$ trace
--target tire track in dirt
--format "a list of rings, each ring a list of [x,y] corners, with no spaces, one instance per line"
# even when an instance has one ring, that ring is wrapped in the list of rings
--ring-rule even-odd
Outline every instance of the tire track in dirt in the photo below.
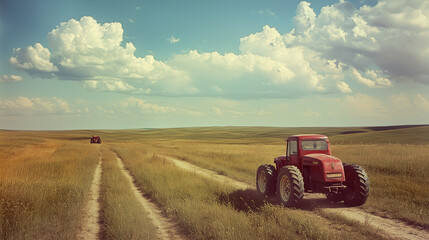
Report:
[[[348,219],[356,221],[363,224],[367,224],[381,231],[391,239],[422,240],[429,240],[429,232],[423,229],[411,226],[402,221],[395,219],[389,219],[380,217],[357,208],[346,207],[342,204],[329,203],[326,199],[323,194],[306,194],[304,201],[311,201],[325,212],[331,214],[338,214]],[[203,168],[171,156],[164,156],[166,160],[171,162],[178,167],[183,169],[220,182],[226,184],[228,184],[242,190],[249,189],[255,190],[255,187],[251,185],[220,174],[214,171]]]
[[[343,208],[341,209],[323,209],[323,211],[327,211],[331,213],[337,213],[344,216],[348,218],[364,224],[367,224],[375,228],[384,232],[391,237],[389,239],[424,240],[429,240],[429,232],[425,231],[425,230],[412,227],[401,221],[400,220],[383,218],[363,211],[357,208]]]
[[[220,174],[214,171],[202,168],[188,162],[180,160],[170,156],[164,156],[167,160],[173,163],[177,166],[183,169],[194,172],[207,178],[213,179],[222,183],[224,183],[233,186],[238,189],[245,190],[250,188],[250,189],[254,188],[252,185],[236,180]]]
[[[77,239],[88,240],[93,240],[98,239],[100,231],[99,216],[100,218],[100,205],[99,201],[100,197],[100,190],[102,170],[102,156],[100,151],[99,157],[99,161],[95,170],[94,176],[90,188],[90,198],[87,203],[84,209],[84,216],[80,230],[77,235]]]
[[[134,178],[132,177],[130,173],[125,167],[121,159],[117,155],[117,162],[124,175],[127,179],[137,200],[141,204],[148,214],[148,217],[156,228],[159,238],[165,240],[172,239],[176,239],[178,240],[183,239],[187,239],[181,235],[179,229],[177,228],[177,224],[163,214],[162,209],[157,206],[154,202],[144,196],[144,195],[135,184]]]
[[[325,213],[332,214],[337,214],[360,223],[369,225],[379,230],[384,232],[391,239],[418,240],[429,240],[429,232],[423,229],[424,228],[414,227],[409,225],[403,221],[395,219],[389,218],[384,218],[364,211],[364,210],[354,207],[346,207],[341,203],[332,203],[326,200],[325,194],[306,194],[304,201],[310,201],[316,204],[318,208]]]

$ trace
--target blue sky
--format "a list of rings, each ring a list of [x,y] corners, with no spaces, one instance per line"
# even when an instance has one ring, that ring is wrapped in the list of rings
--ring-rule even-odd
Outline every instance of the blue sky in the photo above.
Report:
[[[429,120],[429,4],[425,1],[306,1],[36,1],[4,0],[0,7],[0,129],[81,129],[100,128],[104,129],[238,125],[243,126],[348,126],[414,124],[427,124]]]

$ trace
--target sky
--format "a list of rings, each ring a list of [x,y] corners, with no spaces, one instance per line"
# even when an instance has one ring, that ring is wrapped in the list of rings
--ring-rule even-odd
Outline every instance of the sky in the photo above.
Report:
[[[397,0],[379,1],[289,1],[281,0],[222,1],[195,0],[181,1],[123,1],[1,0],[0,5],[0,129],[36,130],[162,128],[204,126],[271,126],[294,127],[329,126],[367,126],[421,124],[429,124],[429,2],[424,0],[402,1]]]

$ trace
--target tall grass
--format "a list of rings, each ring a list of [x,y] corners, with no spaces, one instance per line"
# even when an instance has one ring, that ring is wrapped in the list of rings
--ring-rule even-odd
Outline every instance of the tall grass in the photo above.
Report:
[[[370,211],[402,219],[429,227],[429,160],[428,135],[420,134],[429,131],[427,127],[397,129],[375,132],[368,128],[228,128],[203,128],[150,130],[34,132],[0,131],[0,239],[73,239],[76,233],[97,162],[100,148],[105,159],[103,167],[101,203],[102,209],[102,237],[109,239],[153,239],[153,227],[147,221],[145,212],[135,203],[110,151],[109,146],[120,155],[140,187],[177,219],[185,233],[196,239],[343,239],[379,239],[371,229],[361,224],[343,222],[341,217],[322,218],[307,210],[288,209],[266,203],[252,190],[237,190],[180,169],[164,159],[162,155],[171,155],[231,177],[251,184],[255,183],[255,171],[260,164],[273,162],[273,157],[285,154],[285,144],[283,140],[287,135],[320,131],[331,136],[333,154],[348,163],[358,163],[367,170],[371,183],[370,199],[363,207]],[[103,145],[90,145],[88,137],[94,134],[103,136]],[[415,143],[420,145],[388,144],[392,142]],[[361,131],[361,133],[342,135],[342,132]],[[368,145],[356,144],[357,140]],[[378,143],[369,146],[368,142]]]
[[[239,143],[231,144],[209,143],[205,142],[177,140],[175,141],[161,142],[153,141],[151,144],[158,149],[159,153],[178,157],[202,167],[214,170],[220,173],[242,181],[244,181],[250,184],[254,184],[255,174],[256,170],[261,163],[273,163],[274,157],[285,154],[286,150],[284,145],[275,145],[253,144],[250,142],[246,144]]]
[[[103,239],[122,239],[126,240],[137,239],[158,239],[154,227],[146,216],[146,212],[134,196],[127,180],[121,171],[117,163],[116,156],[103,145],[102,151],[103,159],[103,167],[101,196],[102,222],[102,228],[101,235]]]
[[[371,184],[370,197],[367,203],[363,207],[368,209],[406,220],[420,225],[429,226],[429,148],[425,145],[378,144],[370,145],[332,145],[332,153],[347,163],[354,163],[362,165],[368,172]],[[153,142],[160,153],[175,156],[200,166],[211,169],[228,176],[253,184],[255,180],[255,171],[260,164],[267,163],[273,164],[273,158],[279,155],[283,155],[285,151],[284,146],[280,145],[244,144],[223,144],[202,142],[182,141],[178,140],[169,142]]]
[[[0,138],[0,239],[74,239],[85,200],[98,159],[98,150],[93,146],[84,145],[77,143],[71,143],[64,145],[57,141],[45,141],[41,139],[30,141],[24,137],[8,138]]]
[[[371,184],[370,195],[369,201],[363,206],[367,209],[381,211],[391,216],[429,227],[429,147],[426,145],[412,145],[389,144],[385,145],[333,145],[333,153],[345,162],[359,164],[365,168],[369,176]]]
[[[265,205],[256,192],[252,190],[243,191],[234,189],[227,185],[217,183],[192,173],[179,169],[174,165],[158,155],[156,150],[146,145],[136,144],[129,144],[125,145],[114,145],[113,149],[120,155],[127,167],[135,177],[137,185],[141,188],[166,209],[167,213],[174,215],[189,236],[196,239],[342,239],[346,236],[350,239],[380,239],[373,233],[362,233],[358,227],[348,227],[349,231],[345,231],[341,228],[336,229],[331,227],[317,216],[306,211],[289,209],[269,204]]]

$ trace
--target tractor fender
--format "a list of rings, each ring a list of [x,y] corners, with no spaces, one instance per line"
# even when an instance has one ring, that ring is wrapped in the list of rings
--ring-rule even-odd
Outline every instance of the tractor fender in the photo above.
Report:
[[[286,165],[286,155],[281,155],[283,156],[280,156],[276,158],[274,158],[274,162],[276,165],[276,169],[278,170],[284,166]]]

